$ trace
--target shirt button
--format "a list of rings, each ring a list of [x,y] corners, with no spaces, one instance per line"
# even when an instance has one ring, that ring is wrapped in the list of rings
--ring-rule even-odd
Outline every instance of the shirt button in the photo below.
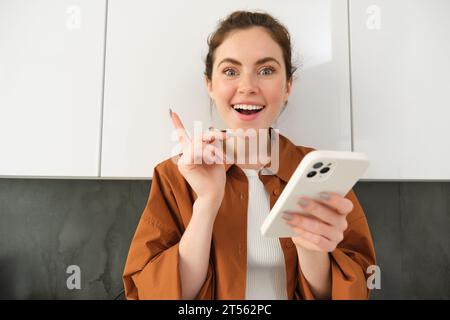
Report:
[[[294,245],[293,241],[290,239],[288,239],[285,244],[286,248],[292,248]]]
[[[274,189],[273,192],[274,195],[277,196],[279,195],[279,189]]]
[[[242,192],[240,192],[240,199],[243,200],[244,196]]]

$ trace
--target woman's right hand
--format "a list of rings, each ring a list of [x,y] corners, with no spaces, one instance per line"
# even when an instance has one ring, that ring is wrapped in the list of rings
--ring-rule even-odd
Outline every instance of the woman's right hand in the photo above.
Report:
[[[226,137],[226,133],[214,131],[204,132],[201,136],[191,139],[188,135],[179,116],[175,112],[171,112],[171,116],[174,127],[177,131],[179,140],[182,145],[183,152],[177,163],[180,172],[195,192],[198,199],[204,200],[216,205],[219,207],[223,198],[226,180],[225,164],[225,155],[222,149],[222,142]]]

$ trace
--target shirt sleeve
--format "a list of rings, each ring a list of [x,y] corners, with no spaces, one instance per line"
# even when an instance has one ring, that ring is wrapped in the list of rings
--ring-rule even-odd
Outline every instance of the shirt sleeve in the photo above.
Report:
[[[366,273],[368,266],[376,264],[376,260],[374,247],[368,224],[362,208],[353,190],[351,190],[346,197],[352,201],[354,205],[354,209],[347,217],[348,223],[348,227],[344,234],[344,239],[333,252],[330,253],[332,286],[331,291],[331,299],[368,299],[370,292],[367,285],[367,277],[370,276]],[[315,299],[308,282],[301,271],[299,271],[299,286],[300,298],[305,299]]]
[[[174,195],[166,178],[162,176],[157,166],[154,171],[149,198],[143,212],[131,243],[123,275],[123,280],[126,298],[131,300],[146,299],[165,299],[169,300],[182,299],[181,279],[179,269],[179,255],[178,251],[183,229],[179,212]],[[210,262],[206,279],[195,299],[212,299],[212,266]]]

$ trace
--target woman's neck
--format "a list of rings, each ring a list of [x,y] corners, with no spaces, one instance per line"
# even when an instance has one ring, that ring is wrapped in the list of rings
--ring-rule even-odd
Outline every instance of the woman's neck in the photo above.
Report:
[[[258,170],[262,168],[270,161],[271,147],[271,142],[270,135],[268,132],[267,136],[258,134],[254,137],[235,137],[231,139],[227,140],[227,150],[231,147],[234,151],[234,158],[235,164],[244,169],[253,169]],[[262,139],[266,140],[266,147],[264,151],[264,147],[260,148],[260,142],[262,145],[265,141],[259,141]],[[270,132],[270,129],[266,131]]]

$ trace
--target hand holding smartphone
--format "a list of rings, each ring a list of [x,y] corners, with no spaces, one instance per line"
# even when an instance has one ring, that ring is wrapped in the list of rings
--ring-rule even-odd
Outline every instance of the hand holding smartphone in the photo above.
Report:
[[[319,199],[319,193],[324,192],[334,192],[344,197],[351,189],[365,172],[369,165],[368,157],[362,153],[344,151],[316,150],[309,153],[304,157],[294,172],[286,186],[261,227],[261,235],[268,237],[295,237],[296,234],[289,225],[286,224],[282,217],[284,211],[299,211],[298,202],[299,198],[303,196],[309,197],[313,199]]]

